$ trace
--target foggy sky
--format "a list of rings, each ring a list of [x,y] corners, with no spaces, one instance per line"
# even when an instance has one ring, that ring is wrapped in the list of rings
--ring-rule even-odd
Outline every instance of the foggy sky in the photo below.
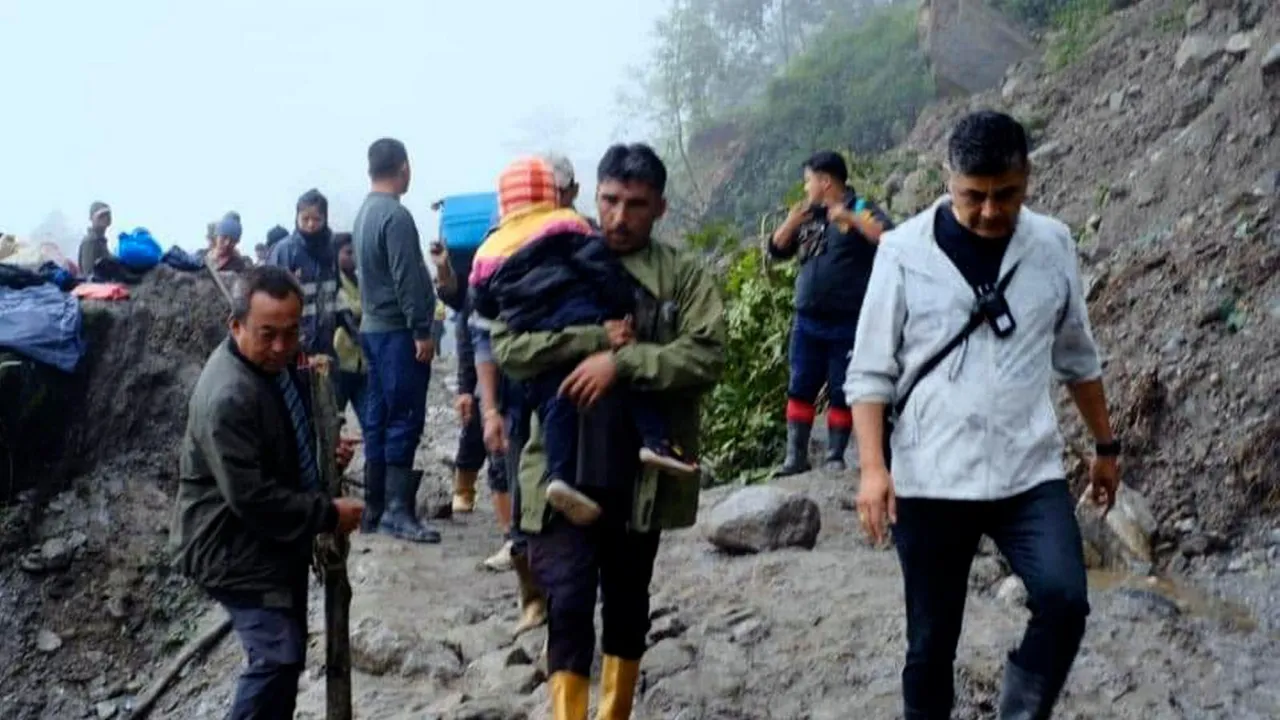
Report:
[[[367,190],[365,151],[372,140],[388,134],[406,142],[415,174],[406,200],[425,240],[435,236],[436,217],[427,206],[443,194],[491,190],[502,165],[517,153],[559,149],[573,159],[585,191],[579,209],[589,210],[595,162],[607,144],[635,128],[619,115],[615,92],[632,81],[627,70],[643,62],[653,22],[668,4],[664,1],[582,0],[490,1],[392,0],[370,3],[339,0],[224,0],[214,3],[153,0],[101,3],[56,0],[0,0],[5,62],[0,64],[0,230],[25,236],[54,211],[63,212],[77,237],[84,232],[90,202],[103,199],[114,208],[113,243],[118,232],[146,225],[161,242],[193,249],[202,245],[205,225],[231,208],[241,212],[245,227],[241,248],[247,255],[276,222],[292,229],[294,202],[313,185],[329,196],[334,229],[345,229]]]

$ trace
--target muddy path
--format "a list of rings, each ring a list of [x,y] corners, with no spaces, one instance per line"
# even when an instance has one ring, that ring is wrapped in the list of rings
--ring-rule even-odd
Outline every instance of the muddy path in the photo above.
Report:
[[[635,717],[655,720],[899,718],[899,685],[904,627],[900,576],[893,552],[870,548],[860,537],[849,505],[851,478],[813,473],[779,483],[814,499],[821,508],[823,526],[816,548],[736,557],[716,553],[697,528],[665,537],[653,584],[653,623]],[[482,492],[480,513],[441,522],[445,541],[437,546],[413,546],[379,537],[355,537],[351,568],[355,596],[352,618],[357,718],[390,720],[432,718],[546,718],[545,684],[535,664],[544,630],[512,638],[516,609],[514,577],[480,570],[477,562],[496,547],[497,535]],[[1230,571],[1199,566],[1192,577],[1171,583],[1101,574],[1093,576],[1089,630],[1056,717],[1072,719],[1122,718],[1257,719],[1280,717],[1280,629],[1275,610],[1280,580],[1269,561],[1243,568]],[[999,558],[987,555],[975,562],[965,628],[957,659],[958,718],[992,718],[1003,657],[1016,644],[1028,614],[1016,601],[996,595],[1005,574]],[[224,716],[241,659],[236,643],[228,641],[173,689],[156,716],[213,720]],[[433,484],[423,497],[444,498],[449,471],[440,460],[453,446],[456,431],[449,415],[448,383],[437,378],[430,393],[433,409],[419,461]],[[317,586],[313,588],[311,652],[297,717],[323,718],[322,619]],[[705,492],[703,513],[732,491],[730,487]],[[1257,536],[1263,546],[1276,534],[1263,528]]]

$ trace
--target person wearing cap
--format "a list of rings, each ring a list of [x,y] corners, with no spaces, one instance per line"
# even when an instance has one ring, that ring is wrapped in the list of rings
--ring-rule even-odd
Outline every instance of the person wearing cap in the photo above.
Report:
[[[110,207],[101,201],[92,203],[89,214],[91,223],[85,237],[80,244],[78,257],[81,274],[86,277],[91,276],[98,261],[112,256],[108,246],[106,233],[112,222],[112,213]]]
[[[211,251],[213,268],[220,271],[237,272],[243,272],[249,268],[249,263],[239,253],[237,249],[242,233],[241,219],[238,213],[233,211],[227,213],[216,225],[214,233],[214,242]]]

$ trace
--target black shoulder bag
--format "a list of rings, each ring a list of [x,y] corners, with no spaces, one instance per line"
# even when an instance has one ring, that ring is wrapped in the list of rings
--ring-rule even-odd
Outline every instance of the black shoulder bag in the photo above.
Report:
[[[903,412],[917,384],[970,337],[975,330],[985,323],[990,323],[999,337],[1006,337],[1016,328],[1003,296],[1019,266],[1016,262],[994,287],[975,288],[976,302],[968,320],[962,329],[941,348],[926,360],[900,397],[891,406],[886,408],[882,443],[886,466],[891,464],[890,440],[894,426]]]

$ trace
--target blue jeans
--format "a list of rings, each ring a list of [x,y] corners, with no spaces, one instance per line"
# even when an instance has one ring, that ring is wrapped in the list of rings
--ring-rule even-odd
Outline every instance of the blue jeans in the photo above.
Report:
[[[430,376],[430,366],[415,360],[415,348],[411,330],[382,333],[361,333],[361,341],[369,369],[365,413],[366,430],[364,439],[367,462],[396,467],[412,467],[415,455],[425,424],[426,399]]]
[[[304,670],[307,639],[307,608],[306,577],[294,591],[290,607],[265,607],[262,601],[210,590],[209,594],[226,609],[246,655],[247,664],[238,681],[228,720],[290,720],[294,715],[300,674]]]
[[[833,324],[820,320],[798,315],[793,326],[789,345],[790,377],[788,388],[788,398],[811,406],[815,402],[824,382],[828,385],[830,407],[840,409],[848,409],[843,389],[850,353],[854,343],[855,326]]]
[[[1032,616],[1019,647],[1009,661],[1046,682],[1047,697],[1057,697],[1079,648],[1089,610],[1081,537],[1066,480],[1047,482],[1016,496],[996,501],[963,501],[899,498],[893,534],[903,573],[906,601],[908,650],[902,679],[907,719],[916,720],[948,719],[954,702],[953,663],[963,619],[970,567],[982,535],[990,536],[1027,589]]]

